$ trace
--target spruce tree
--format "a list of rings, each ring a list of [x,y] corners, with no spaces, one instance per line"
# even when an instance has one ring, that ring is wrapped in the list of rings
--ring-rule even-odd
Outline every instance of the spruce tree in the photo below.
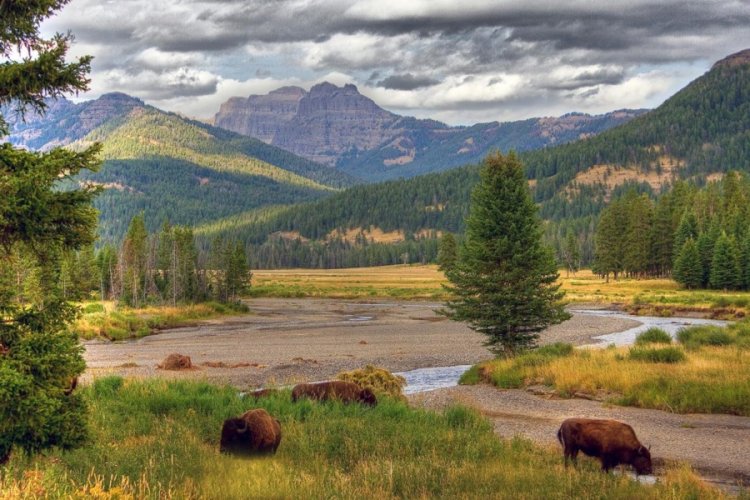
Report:
[[[688,209],[683,214],[674,236],[674,255],[676,260],[685,243],[688,239],[692,239],[696,240],[698,237],[698,224],[695,215],[692,210]]]
[[[578,240],[572,230],[568,230],[563,251],[563,257],[566,267],[568,275],[572,272],[574,275],[579,268],[581,258]]]
[[[437,262],[441,271],[445,272],[454,267],[458,256],[458,252],[456,240],[452,233],[447,232],[441,237],[439,250],[437,258]]]
[[[6,143],[0,146],[0,256],[1,268],[7,268],[16,253],[29,259],[38,275],[39,296],[34,301],[18,300],[19,289],[0,276],[0,428],[0,464],[6,462],[15,447],[31,454],[54,446],[68,448],[81,444],[86,437],[86,417],[84,401],[76,392],[67,394],[72,380],[83,372],[85,366],[80,345],[68,326],[78,311],[64,300],[59,286],[62,254],[93,243],[97,215],[91,204],[97,190],[91,186],[68,190],[59,189],[60,180],[98,167],[98,146],[79,152],[57,149],[42,153],[24,151]],[[71,36],[59,34],[48,40],[39,35],[39,24],[68,2],[64,0],[41,0],[37,1],[0,1],[0,58],[0,105],[22,115],[30,110],[40,113],[44,112],[46,99],[57,97],[67,92],[87,89],[90,58],[85,57],[69,64],[65,59]],[[0,137],[7,134],[6,121],[0,116]]]
[[[676,281],[689,289],[695,289],[701,287],[703,276],[703,272],[700,257],[697,246],[694,240],[690,237],[684,244],[678,255],[676,260],[673,274]]]
[[[728,237],[724,232],[715,243],[710,273],[710,284],[712,288],[727,290],[737,288],[741,281],[741,272],[736,247],[733,240]]]
[[[552,251],[541,242],[542,230],[536,207],[532,200],[522,166],[514,153],[505,156],[494,152],[484,160],[481,168],[480,181],[473,191],[470,213],[466,221],[466,234],[455,266],[446,273],[451,285],[445,286],[455,298],[447,302],[443,314],[454,320],[467,322],[469,327],[486,335],[486,344],[497,356],[509,356],[534,346],[541,330],[569,318],[560,301],[563,296],[556,281],[558,275]]]

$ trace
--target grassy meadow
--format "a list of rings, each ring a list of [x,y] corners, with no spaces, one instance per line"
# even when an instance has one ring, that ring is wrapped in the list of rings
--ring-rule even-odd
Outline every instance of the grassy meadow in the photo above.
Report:
[[[681,331],[678,345],[662,343],[661,336],[649,331],[631,348],[573,349],[569,344],[555,344],[509,359],[497,359],[476,365],[461,378],[464,384],[488,382],[502,388],[519,388],[531,385],[544,385],[552,387],[559,396],[568,397],[583,394],[621,405],[660,409],[680,413],[720,413],[750,416],[750,323],[743,320],[724,329],[712,326],[697,326]]]
[[[442,272],[434,265],[399,265],[365,268],[336,269],[332,270],[318,269],[257,270],[253,272],[251,296],[288,297],[316,297],[353,299],[386,298],[444,300],[450,297],[441,286],[447,282]],[[627,278],[607,281],[595,275],[588,269],[569,275],[561,269],[559,282],[566,293],[565,300],[572,304],[581,303],[616,304],[634,313],[644,315],[678,315],[682,313],[696,313],[731,318],[744,316],[750,303],[750,292],[726,292],[715,290],[686,290],[670,279],[635,279]]]
[[[305,269],[253,270],[251,296],[336,298],[347,299],[386,298],[436,300],[445,300],[448,296],[441,284],[447,283],[442,272],[434,265],[398,265],[363,268],[329,269]]]
[[[642,485],[626,476],[600,473],[598,462],[584,458],[578,468],[564,467],[560,449],[544,449],[522,439],[500,440],[493,433],[491,424],[474,411],[461,407],[449,408],[442,414],[409,408],[402,402],[384,398],[376,408],[336,403],[290,402],[289,390],[258,402],[240,397],[235,389],[197,382],[154,380],[127,380],[113,377],[99,379],[83,390],[90,407],[91,443],[79,449],[29,458],[16,453],[0,476],[0,498],[97,498],[101,499],[156,498],[427,498],[642,498],[646,499],[721,498],[722,493],[703,484],[685,465],[671,465],[655,486]],[[276,456],[242,460],[218,453],[219,432],[223,419],[260,405],[281,421],[283,438]]]
[[[88,302],[81,304],[81,315],[71,328],[83,339],[102,338],[113,340],[121,340],[149,335],[162,329],[193,325],[199,320],[222,316],[248,312],[247,306],[239,304],[227,304],[215,302],[210,302],[172,306],[149,306],[142,308],[129,308],[110,301],[104,302]]]

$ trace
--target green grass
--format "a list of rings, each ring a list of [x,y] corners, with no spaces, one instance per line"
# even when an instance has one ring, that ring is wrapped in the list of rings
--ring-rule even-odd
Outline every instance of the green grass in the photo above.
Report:
[[[635,343],[636,345],[659,344],[671,344],[673,338],[668,333],[661,329],[656,327],[652,327],[637,336]]]
[[[679,334],[683,346],[643,344],[631,348],[593,349],[577,349],[568,354],[553,355],[541,349],[523,354],[513,358],[492,360],[472,367],[461,379],[462,384],[490,383],[501,388],[518,388],[540,384],[552,387],[559,396],[566,397],[579,393],[594,395],[615,404],[659,409],[680,413],[721,413],[750,416],[750,321],[743,321],[724,328],[702,326],[685,330]]]
[[[248,312],[248,307],[241,303],[231,304],[214,302],[173,306],[157,306],[134,309],[117,306],[112,303],[93,303],[85,304],[82,308],[82,316],[74,323],[73,328],[81,338],[87,339],[100,337],[112,340],[122,340],[146,336],[163,329],[192,325],[198,320],[221,316]]]
[[[630,349],[629,354],[629,358],[632,360],[649,362],[654,363],[677,363],[686,361],[687,357],[682,349],[675,347],[647,348],[645,347],[635,347]]]
[[[84,390],[91,409],[91,443],[81,449],[28,459],[14,455],[0,481],[0,491],[16,497],[42,497],[115,498],[117,494],[146,498],[479,498],[715,498],[720,493],[705,486],[685,467],[671,468],[657,486],[643,486],[625,476],[600,473],[596,461],[584,459],[578,468],[564,467],[560,449],[542,449],[523,439],[499,440],[493,433],[491,424],[474,411],[463,407],[448,408],[443,415],[410,408],[406,404],[385,398],[375,409],[338,403],[290,402],[288,390],[258,402],[242,399],[233,388],[212,386],[201,382],[151,380],[143,381],[103,378]],[[259,404],[281,421],[283,438],[276,456],[243,460],[218,453],[219,431],[223,420]]]

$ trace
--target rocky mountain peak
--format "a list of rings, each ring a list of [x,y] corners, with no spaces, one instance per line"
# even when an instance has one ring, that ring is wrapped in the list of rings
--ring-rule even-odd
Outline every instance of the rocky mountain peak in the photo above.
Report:
[[[720,60],[713,65],[712,69],[719,67],[733,67],[750,64],[750,49],[746,49],[730,55]]]

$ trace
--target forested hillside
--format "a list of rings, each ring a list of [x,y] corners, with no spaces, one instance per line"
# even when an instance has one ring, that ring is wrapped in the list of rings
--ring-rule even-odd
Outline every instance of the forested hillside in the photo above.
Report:
[[[625,124],[590,138],[562,146],[521,154],[529,180],[546,225],[547,239],[561,251],[562,242],[568,232],[573,232],[586,264],[594,258],[593,236],[598,214],[607,203],[629,190],[655,195],[679,179],[688,179],[700,186],[730,170],[750,171],[750,51],[743,51],[715,64],[713,68],[654,110]],[[298,238],[299,244],[311,248],[342,234],[360,231],[366,244],[373,228],[389,231],[403,231],[402,240],[423,241],[442,231],[462,232],[471,189],[477,178],[477,167],[470,166],[443,173],[355,188],[313,204],[290,208],[260,222],[232,226],[228,221],[221,231],[230,232],[255,245],[273,245],[275,235],[265,241],[266,236],[283,232],[286,240]]]
[[[24,123],[17,115],[12,118],[10,141],[33,149],[45,149],[59,144],[79,149],[98,141],[103,144],[102,158],[106,160],[98,172],[82,174],[75,181],[101,185],[104,189],[94,203],[100,213],[99,233],[103,242],[121,240],[129,220],[139,212],[144,211],[148,230],[155,231],[165,220],[184,225],[195,225],[267,205],[290,204],[318,199],[359,182],[354,178],[262,142],[147,106],[140,100],[121,94],[108,94],[96,100],[78,104],[63,100],[52,102],[49,114],[43,118],[31,114]]]

